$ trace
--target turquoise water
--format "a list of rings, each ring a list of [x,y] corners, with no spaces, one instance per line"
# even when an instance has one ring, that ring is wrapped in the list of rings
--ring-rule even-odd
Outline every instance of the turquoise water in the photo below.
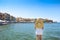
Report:
[[[51,24],[45,23],[44,27],[45,25],[44,29],[43,38],[43,40],[60,40],[60,23],[49,23]]]
[[[15,24],[11,24],[0,26],[0,40],[35,40],[36,36],[35,34],[34,23],[13,23]],[[43,40],[60,40],[60,23],[48,23],[50,24],[46,23],[44,25]]]

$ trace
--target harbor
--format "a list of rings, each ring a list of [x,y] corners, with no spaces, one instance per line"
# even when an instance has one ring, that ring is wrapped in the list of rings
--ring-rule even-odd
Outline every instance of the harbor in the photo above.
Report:
[[[8,13],[4,13],[0,12],[0,25],[3,25],[11,23],[34,23],[37,18],[27,18],[19,17],[15,17]],[[44,24],[45,22],[49,23],[53,23],[53,20],[40,18],[40,19],[44,20]]]

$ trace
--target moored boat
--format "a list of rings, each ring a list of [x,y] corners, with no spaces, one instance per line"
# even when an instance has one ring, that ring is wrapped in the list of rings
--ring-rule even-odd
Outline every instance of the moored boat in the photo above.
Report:
[[[0,25],[6,25],[7,23],[5,20],[3,21],[4,20],[0,20]]]

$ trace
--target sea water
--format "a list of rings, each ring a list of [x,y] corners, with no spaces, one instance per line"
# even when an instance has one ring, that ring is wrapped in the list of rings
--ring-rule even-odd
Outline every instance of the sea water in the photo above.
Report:
[[[0,28],[0,40],[36,40],[35,30],[35,26],[34,25],[36,24],[32,23],[11,23],[13,24],[1,25]],[[44,29],[42,39],[45,40],[60,40],[60,23],[44,23]]]

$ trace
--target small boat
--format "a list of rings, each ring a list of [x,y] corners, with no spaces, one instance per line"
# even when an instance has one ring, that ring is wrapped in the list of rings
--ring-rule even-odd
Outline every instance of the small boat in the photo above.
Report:
[[[0,20],[0,25],[6,25],[8,23],[6,21]]]
[[[4,25],[5,25],[8,23],[6,22],[1,23]]]

